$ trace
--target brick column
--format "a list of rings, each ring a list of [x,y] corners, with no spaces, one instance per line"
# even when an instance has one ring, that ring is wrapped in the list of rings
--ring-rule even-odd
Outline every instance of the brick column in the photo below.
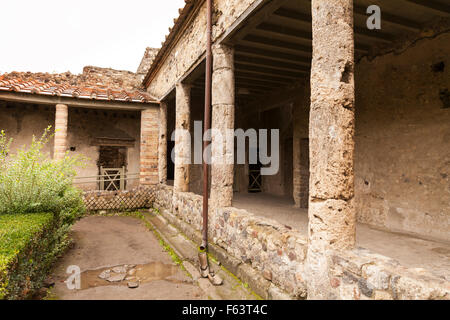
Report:
[[[213,46],[213,64],[212,87],[212,146],[211,151],[212,155],[211,174],[211,205],[213,208],[224,207],[228,207],[232,205],[233,193],[234,167],[234,136],[227,136],[227,132],[234,133],[228,129],[234,129],[235,121],[235,89],[234,66],[234,52],[233,48],[223,45]],[[214,130],[221,134],[223,141],[219,141],[215,135]]]
[[[307,264],[308,276],[308,299],[327,299],[336,297],[330,290],[330,281],[328,277],[329,261],[329,251],[351,249],[355,244],[355,211],[353,203],[354,193],[354,172],[353,165],[354,143],[354,47],[353,24],[353,0],[312,0],[313,54],[311,76],[310,141],[310,164],[311,174],[309,210],[309,240]]]
[[[159,167],[158,169],[159,173],[159,182],[164,185],[167,181],[167,103],[161,102],[160,108],[159,129],[159,147],[158,151]]]
[[[55,122],[55,126],[54,149],[54,153],[53,158],[56,160],[60,160],[64,158],[67,151],[67,141],[68,119],[68,105],[58,104],[56,105]]]
[[[189,135],[190,127],[190,99],[191,85],[180,83],[176,84],[176,123],[175,130],[176,128],[175,137],[175,173],[174,190],[177,192],[189,192],[189,172],[190,166],[191,140]]]
[[[153,185],[158,184],[159,177],[158,174],[158,146],[159,124],[159,112],[158,108],[153,108],[149,109],[141,110],[141,138],[140,161],[140,181],[141,185]]]

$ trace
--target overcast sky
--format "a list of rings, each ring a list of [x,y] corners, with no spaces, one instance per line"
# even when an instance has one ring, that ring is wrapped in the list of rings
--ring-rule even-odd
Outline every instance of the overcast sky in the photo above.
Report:
[[[50,72],[64,72],[81,73],[84,66],[89,65],[125,70],[136,71],[146,47],[159,47],[173,24],[173,19],[178,16],[178,9],[184,6],[184,0],[9,0],[3,0],[0,6],[0,20],[2,24],[0,47],[0,73],[15,71]]]

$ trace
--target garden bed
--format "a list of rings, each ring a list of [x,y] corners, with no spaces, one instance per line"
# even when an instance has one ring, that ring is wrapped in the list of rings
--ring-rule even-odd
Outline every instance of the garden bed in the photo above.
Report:
[[[62,223],[59,216],[52,213],[35,213],[31,214],[5,215],[0,215],[0,299],[24,299],[31,298],[36,291],[41,288],[43,283],[49,272],[52,264],[69,243],[68,233],[69,229],[67,224]]]

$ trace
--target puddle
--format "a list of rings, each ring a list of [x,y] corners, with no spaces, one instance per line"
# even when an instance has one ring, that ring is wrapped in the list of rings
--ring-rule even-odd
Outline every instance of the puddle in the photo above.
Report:
[[[86,271],[81,274],[81,290],[104,286],[127,286],[128,282],[136,282],[140,284],[148,283],[153,281],[162,280],[178,283],[182,283],[183,281],[169,278],[175,276],[179,270],[179,266],[165,264],[158,262],[143,265],[131,266],[122,266]],[[100,278],[102,274],[110,275],[109,279],[123,279],[113,282]],[[115,268],[122,269],[121,272],[114,272]]]

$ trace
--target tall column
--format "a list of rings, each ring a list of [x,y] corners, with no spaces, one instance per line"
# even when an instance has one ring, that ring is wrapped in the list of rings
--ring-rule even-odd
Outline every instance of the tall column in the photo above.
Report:
[[[158,151],[159,167],[158,169],[159,173],[159,182],[164,185],[167,181],[167,103],[161,102],[160,106],[159,129],[159,147]]]
[[[295,204],[296,209],[301,207],[301,163],[300,165],[301,157],[301,152],[300,145],[301,141],[300,130],[300,111],[299,113],[300,106],[294,103],[293,118],[293,197]]]
[[[355,242],[355,211],[353,203],[354,195],[354,171],[353,167],[354,141],[354,46],[353,23],[353,0],[312,0],[313,54],[311,76],[310,141],[310,167],[311,171],[310,184],[309,219],[309,241],[307,262],[308,278],[308,297],[312,299],[327,299],[336,297],[330,292],[330,280],[328,276],[330,250],[342,250],[354,248]]]
[[[140,161],[140,181],[141,185],[153,185],[158,184],[159,177],[158,172],[158,147],[159,125],[159,112],[158,108],[149,108],[141,111],[141,138]]]
[[[235,89],[234,66],[234,48],[223,45],[213,46],[212,100],[212,146],[211,151],[212,155],[211,174],[211,206],[214,208],[231,206],[233,197],[234,159],[234,131],[235,113]]]
[[[191,156],[190,158],[191,150],[191,141],[189,133],[190,131],[190,99],[191,85],[180,83],[176,84],[176,109],[175,154],[175,173],[174,190],[178,192],[189,192],[189,181],[190,173],[189,175]]]
[[[55,160],[60,160],[64,158],[67,151],[67,141],[68,119],[68,105],[58,104],[56,105],[55,122],[55,126],[54,149],[54,156],[53,156]]]

